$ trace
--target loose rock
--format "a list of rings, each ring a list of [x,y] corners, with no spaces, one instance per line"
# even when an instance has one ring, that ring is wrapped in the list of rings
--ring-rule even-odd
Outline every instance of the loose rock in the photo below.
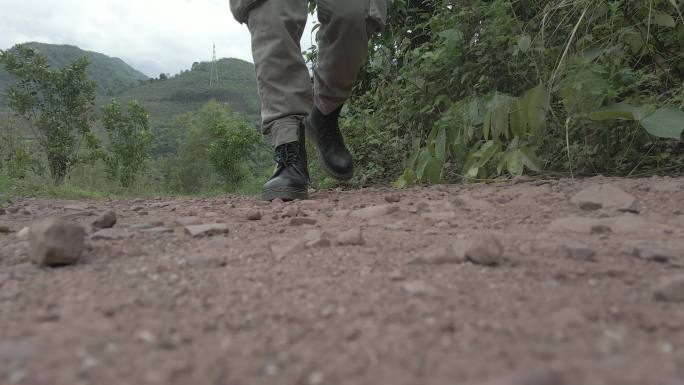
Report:
[[[402,290],[406,293],[411,295],[420,296],[431,296],[436,294],[437,290],[433,287],[429,285],[422,281],[418,280],[419,281],[413,281],[405,282],[402,286]]]
[[[397,194],[390,194],[385,196],[385,201],[389,203],[397,203],[401,201],[401,195]]]
[[[90,238],[93,240],[116,240],[123,239],[128,237],[128,233],[122,229],[118,229],[108,228],[106,229],[102,229],[92,234]]]
[[[613,233],[620,234],[626,234],[641,231],[645,229],[653,230],[659,228],[664,228],[663,226],[653,223],[649,223],[643,218],[636,215],[628,214],[620,217],[599,219],[595,218],[571,217],[563,218],[555,220],[548,226],[548,230],[553,232],[564,233],[569,232],[590,234],[597,231],[607,230],[599,226],[607,226]]]
[[[636,201],[635,197],[612,185],[608,184],[591,186],[577,193],[571,198],[571,202],[575,204],[579,207],[586,210],[595,210],[603,208],[610,209],[614,209],[626,211],[631,211],[635,210]]]
[[[182,217],[174,219],[174,224],[182,227],[201,224],[202,220],[200,217],[196,216],[185,216],[187,217]]]
[[[175,231],[171,228],[170,228],[162,226],[157,226],[159,227],[155,227],[141,230],[141,232],[151,234],[163,234],[172,233]]]
[[[226,234],[229,232],[229,228],[227,224],[216,223],[196,225],[185,226],[185,232],[194,237],[207,236],[212,236],[222,234]]]
[[[302,240],[298,239],[291,239],[289,240],[283,240],[275,242],[270,245],[270,249],[274,256],[279,260],[288,257],[304,252],[306,249],[306,242]]]
[[[103,229],[108,228],[112,228],[117,222],[117,218],[116,214],[113,210],[109,210],[98,218],[92,224],[94,228]]]
[[[666,278],[654,289],[654,299],[660,301],[678,303],[684,302],[684,274],[678,275]]]
[[[398,211],[399,207],[395,205],[380,205],[378,206],[374,206],[368,207],[354,211],[350,215],[353,217],[364,219],[370,219],[379,217],[391,214]]]
[[[567,257],[583,261],[593,261],[596,254],[596,251],[580,243],[569,243],[564,244],[560,246],[560,250],[564,251]]]
[[[314,219],[312,218],[300,217],[295,217],[290,219],[290,226],[315,225],[318,222]]]
[[[434,247],[424,250],[424,254],[416,258],[409,262],[409,264],[424,265],[435,265],[456,264],[465,262],[465,254],[457,252],[453,245],[443,245]]]
[[[29,256],[33,262],[41,265],[54,267],[59,266],[75,264],[80,259],[85,248],[85,241],[86,231],[82,226],[62,221],[56,218],[48,218],[33,223],[30,227],[29,234]]]
[[[246,219],[252,221],[258,221],[262,219],[262,212],[258,210],[249,210],[246,215]]]
[[[11,231],[10,227],[6,225],[0,225],[0,233],[5,234],[10,233]]]
[[[638,247],[633,250],[632,254],[634,257],[650,261],[662,263],[668,263],[676,259],[675,252],[656,248],[644,247]]]
[[[334,242],[338,245],[364,245],[365,241],[363,237],[362,232],[360,228],[355,228],[348,230],[339,234]]]
[[[17,233],[17,237],[21,239],[25,239],[28,238],[30,230],[29,227],[24,227]]]
[[[481,234],[471,241],[465,252],[465,256],[469,262],[481,265],[490,266],[498,265],[501,261],[504,252],[504,248],[496,235],[490,233],[488,234]]]

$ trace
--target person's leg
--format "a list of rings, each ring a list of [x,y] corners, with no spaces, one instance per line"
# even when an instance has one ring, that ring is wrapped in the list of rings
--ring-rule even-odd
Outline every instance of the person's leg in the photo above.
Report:
[[[371,34],[383,28],[386,15],[386,0],[317,0],[318,16],[321,26],[318,36],[318,62],[314,70],[315,85],[314,90],[314,107],[305,121],[307,133],[316,145],[322,168],[330,175],[339,180],[349,180],[353,175],[353,164],[351,156],[344,144],[338,125],[339,114],[342,106],[351,94],[353,85],[368,52],[368,41]]]
[[[262,105],[262,131],[269,143],[276,147],[282,144],[298,140],[297,131],[301,121],[310,111],[312,104],[312,90],[310,76],[301,52],[300,41],[306,24],[308,12],[307,0],[268,0],[260,2],[249,10],[247,23],[251,34],[253,57],[256,68],[258,87]]]
[[[262,131],[269,143],[275,147],[276,168],[272,178],[262,188],[262,198],[266,200],[280,199],[287,200],[308,198],[308,174],[302,120],[309,112],[313,103],[310,76],[301,52],[300,41],[306,22],[308,13],[307,0],[266,0],[254,3],[247,13],[247,22],[252,38],[252,47],[257,76],[257,80],[262,106]]]
[[[384,26],[384,18],[378,20],[377,13],[386,13],[386,0],[317,0],[318,10],[318,18],[321,24],[320,30],[318,34],[318,46],[319,60],[314,70],[315,80],[315,106],[324,114],[330,114],[343,104],[351,94],[353,85],[364,62],[368,51],[368,40],[372,33],[380,31]]]

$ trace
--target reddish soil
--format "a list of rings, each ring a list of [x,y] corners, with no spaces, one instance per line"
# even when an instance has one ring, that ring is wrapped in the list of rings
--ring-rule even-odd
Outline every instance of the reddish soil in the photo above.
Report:
[[[681,277],[684,258],[684,179],[655,178],[638,180],[595,178],[589,179],[415,188],[399,192],[383,189],[313,193],[312,201],[270,204],[243,197],[88,201],[21,199],[8,205],[0,223],[9,226],[10,233],[0,235],[0,384],[92,384],[96,385],[179,384],[239,385],[256,384],[358,384],[379,385],[428,384],[575,385],[684,385],[684,284]],[[46,268],[30,263],[27,254],[28,240],[17,233],[36,219],[61,215],[89,226],[102,213],[112,208],[120,219],[104,240],[89,237],[82,261],[70,267]],[[609,182],[639,200],[628,212],[605,208],[582,209],[569,200],[581,189]],[[501,258],[494,254],[493,267],[464,260],[466,245],[483,234],[494,234],[505,248]],[[185,232],[187,223],[225,223],[230,233],[194,237]],[[364,245],[338,244],[336,234],[360,228]],[[372,211],[353,211],[377,205],[391,205]],[[341,243],[358,243],[354,233]]]

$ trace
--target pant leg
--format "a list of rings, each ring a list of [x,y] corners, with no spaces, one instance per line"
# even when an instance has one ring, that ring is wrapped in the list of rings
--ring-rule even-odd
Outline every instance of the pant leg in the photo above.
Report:
[[[318,17],[321,25],[318,35],[318,63],[314,71],[315,86],[314,101],[319,110],[325,114],[331,113],[344,103],[350,96],[359,71],[365,60],[368,50],[368,41],[371,34],[383,29],[387,10],[387,0],[317,0]]]
[[[275,146],[298,140],[298,129],[301,121],[312,109],[312,90],[310,76],[301,52],[300,42],[308,16],[307,0],[267,0],[259,3],[249,10],[247,22],[251,34],[253,56],[256,68],[257,80],[262,106],[262,131],[268,142]]]

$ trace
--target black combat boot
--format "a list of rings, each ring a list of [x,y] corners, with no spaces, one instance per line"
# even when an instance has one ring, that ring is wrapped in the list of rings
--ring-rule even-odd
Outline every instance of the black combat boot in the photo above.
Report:
[[[321,166],[325,172],[338,180],[345,181],[351,179],[353,175],[353,164],[351,155],[344,143],[339,127],[338,123],[341,107],[328,115],[324,115],[315,106],[311,113],[305,120],[305,124],[307,136],[313,141],[317,149],[318,156]]]
[[[276,147],[275,152],[276,169],[271,179],[262,187],[262,199],[269,201],[280,198],[285,201],[308,199],[308,185],[309,179],[307,159],[303,130],[300,129],[299,135],[300,141],[288,143]]]

